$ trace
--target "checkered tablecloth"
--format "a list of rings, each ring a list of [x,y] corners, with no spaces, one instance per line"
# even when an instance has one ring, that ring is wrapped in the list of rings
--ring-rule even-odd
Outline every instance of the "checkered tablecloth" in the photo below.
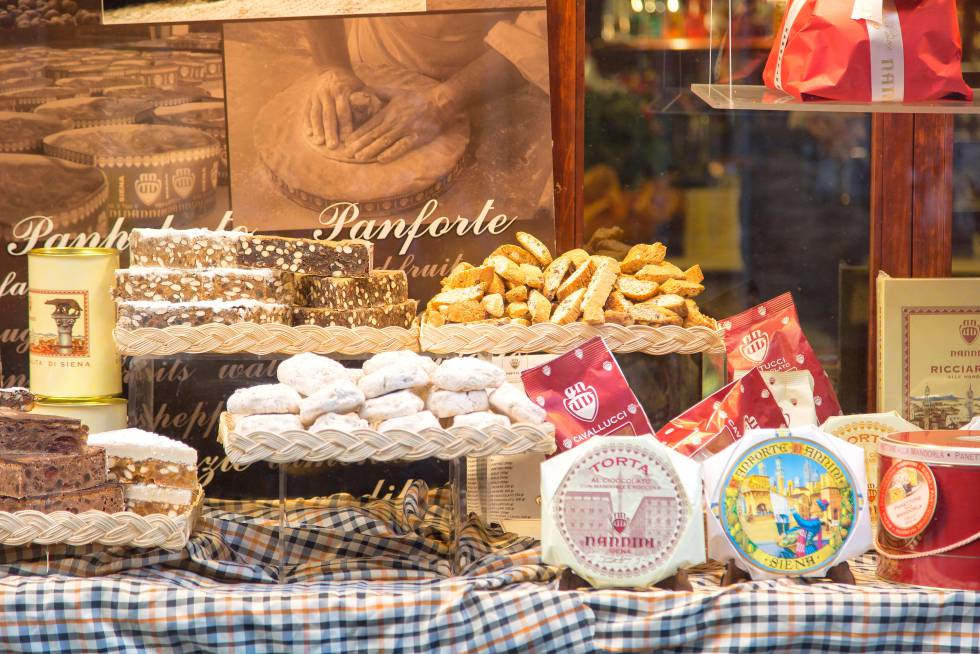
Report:
[[[1,551],[0,556],[0,652],[449,652],[792,652],[980,652],[980,593],[913,590],[875,581],[873,556],[866,556],[852,566],[860,584],[854,587],[825,583],[806,585],[792,580],[748,583],[720,588],[721,567],[706,566],[690,574],[695,592],[557,591],[557,571],[542,564],[536,543],[484,527],[472,518],[466,525],[459,545],[473,562],[462,576],[450,577],[451,540],[446,512],[421,490],[400,503],[344,497],[290,502],[284,538],[280,542],[278,503],[209,502],[188,547],[179,553],[86,549],[67,552],[60,548]],[[282,560],[285,585],[277,583]]]

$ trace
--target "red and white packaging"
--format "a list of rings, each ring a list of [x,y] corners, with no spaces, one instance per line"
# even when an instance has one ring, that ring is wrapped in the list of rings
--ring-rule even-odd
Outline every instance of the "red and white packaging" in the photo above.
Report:
[[[750,429],[787,427],[784,413],[776,401],[759,369],[752,369],[740,378],[717,391],[667,423],[656,435],[658,439],[677,451],[696,460],[702,460],[722,450],[740,438]]]
[[[613,435],[653,435],[653,430],[645,413],[625,378],[614,356],[600,337],[596,337],[547,363],[524,371],[521,375],[527,395],[548,412],[548,420],[556,426],[556,444],[559,452],[570,449],[596,436]]]
[[[768,371],[809,370],[814,380],[814,405],[820,423],[832,416],[840,415],[841,410],[831,383],[803,332],[791,294],[788,292],[721,322],[725,335],[728,371],[735,378],[757,366],[763,374]]]
[[[962,77],[962,52],[955,0],[790,0],[765,67],[763,78],[768,87],[786,92],[800,99],[808,97],[845,101],[906,102],[946,99],[972,100],[973,93]]]

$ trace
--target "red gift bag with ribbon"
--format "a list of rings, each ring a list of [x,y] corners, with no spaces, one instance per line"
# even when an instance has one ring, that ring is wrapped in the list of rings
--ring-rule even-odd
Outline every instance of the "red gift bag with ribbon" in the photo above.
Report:
[[[955,0],[791,0],[767,62],[763,77],[768,87],[786,92],[800,99],[815,98],[845,101],[908,102],[944,99],[972,100],[972,91],[963,80],[961,66],[962,53]]]

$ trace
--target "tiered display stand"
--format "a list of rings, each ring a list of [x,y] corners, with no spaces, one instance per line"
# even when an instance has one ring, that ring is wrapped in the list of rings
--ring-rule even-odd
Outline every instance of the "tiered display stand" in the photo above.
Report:
[[[419,329],[385,328],[385,329],[246,324],[114,330],[115,345],[121,354],[131,356],[130,384],[136,393],[152,393],[153,359],[184,354],[227,354],[290,355],[302,352],[341,356],[366,355],[403,349],[436,355],[542,353],[563,353],[595,335],[602,336],[614,352],[658,354],[710,354],[723,358],[724,348],[721,333],[702,327],[695,328],[603,325],[595,327],[583,324],[559,325],[452,325],[436,328],[424,325]],[[280,543],[286,526],[287,465],[299,463],[344,463],[410,461],[433,458],[449,461],[452,504],[453,572],[460,573],[469,565],[458,543],[466,511],[465,488],[466,458],[551,452],[554,448],[554,433],[550,425],[518,424],[477,429],[470,427],[434,428],[416,432],[397,430],[382,433],[371,429],[236,433],[231,415],[222,414],[219,424],[219,437],[230,464],[238,467],[265,461],[279,467]],[[280,546],[279,580],[284,581],[286,561]],[[135,411],[138,401],[130,403]]]

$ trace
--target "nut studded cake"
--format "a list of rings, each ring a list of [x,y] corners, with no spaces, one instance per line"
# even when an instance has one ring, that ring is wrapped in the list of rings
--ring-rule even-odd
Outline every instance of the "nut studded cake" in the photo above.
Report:
[[[405,302],[408,298],[408,285],[406,273],[401,270],[375,270],[365,277],[326,277],[310,275],[297,276],[297,303],[309,307],[318,307],[336,309],[352,309],[382,305],[393,305]]]
[[[216,231],[205,229],[132,229],[130,235],[130,247],[131,267],[162,267],[188,269],[221,268],[235,268],[237,260],[237,242],[244,234],[240,232],[220,230]]]
[[[113,293],[116,300],[139,300],[181,302],[212,300],[232,300],[251,299],[276,303],[293,303],[295,288],[292,274],[274,270],[218,268],[197,270],[156,267],[132,267],[116,271]]]
[[[406,328],[410,327],[415,317],[417,309],[417,300],[408,300],[399,304],[374,306],[352,309],[338,309],[303,307],[295,307],[292,311],[293,325],[315,325],[324,327],[335,326],[351,327],[364,326],[379,328],[396,326]]]
[[[88,430],[79,420],[49,415],[23,412],[0,407],[0,450],[15,452],[48,452],[68,454],[80,452],[83,448]]]
[[[142,515],[163,514],[170,516],[176,516],[189,510],[194,498],[194,491],[182,488],[173,488],[142,484],[124,484],[122,488],[126,510]]]
[[[91,510],[102,511],[108,513],[122,512],[124,508],[122,487],[118,484],[106,483],[85,489],[51,493],[43,495],[19,498],[0,497],[0,511],[10,512],[32,510],[48,513],[56,511],[67,511],[73,513],[80,513]]]
[[[135,329],[143,327],[163,328],[178,325],[194,326],[213,323],[232,324],[244,322],[257,323],[273,323],[288,324],[290,307],[286,305],[247,300],[214,300],[174,303],[159,301],[117,301],[117,327],[125,329]]]
[[[197,451],[184,443],[154,433],[132,428],[92,434],[89,438],[89,444],[104,448],[107,458],[109,480],[129,484],[138,484],[162,486],[194,490],[197,486]]]
[[[79,454],[12,453],[8,452],[0,453],[0,496],[19,498],[41,495],[68,490],[82,489],[106,483],[106,455],[104,449],[88,446]]]
[[[33,410],[35,403],[35,397],[28,389],[21,387],[0,388],[0,407],[26,412]]]
[[[295,273],[339,277],[360,277],[368,275],[373,267],[373,244],[367,241],[356,240],[328,241],[261,235],[249,235],[238,242],[238,264],[243,267],[254,268],[274,268]]]

